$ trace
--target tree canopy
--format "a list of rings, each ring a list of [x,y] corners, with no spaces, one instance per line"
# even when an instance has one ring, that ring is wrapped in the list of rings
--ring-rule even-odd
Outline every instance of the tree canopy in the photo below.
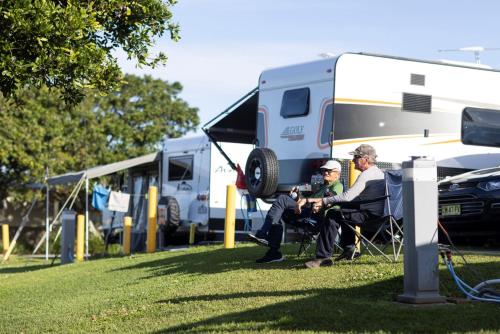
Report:
[[[183,90],[179,82],[169,83],[149,76],[141,77],[125,75],[125,82],[119,90],[105,96],[90,93],[81,103],[75,106],[65,104],[58,97],[58,93],[47,88],[33,89],[22,92],[16,104],[6,98],[0,99],[0,175],[0,198],[6,196],[8,191],[15,191],[16,187],[28,182],[43,182],[46,165],[52,175],[74,171],[138,156],[156,150],[164,137],[175,138],[195,129],[199,122],[196,108],[192,108],[177,95]]]
[[[171,40],[179,40],[179,26],[172,21],[171,7],[177,0],[112,0],[100,1],[78,0],[2,0],[0,4],[0,30],[2,34],[0,41],[0,90],[5,97],[18,96],[18,90],[27,87],[56,87],[66,103],[73,104],[80,101],[87,89],[93,89],[105,94],[119,87],[122,75],[113,52],[120,49],[124,50],[129,58],[137,60],[138,65],[154,66],[166,63],[166,54],[149,55],[156,38],[169,31]]]

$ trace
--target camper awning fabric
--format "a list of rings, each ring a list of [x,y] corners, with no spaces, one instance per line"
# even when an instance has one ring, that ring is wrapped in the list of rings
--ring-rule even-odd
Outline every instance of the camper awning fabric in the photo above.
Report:
[[[156,152],[150,154],[139,157],[126,160],[105,165],[95,167],[85,170],[77,172],[72,172],[52,177],[48,181],[49,185],[68,184],[77,182],[86,175],[88,179],[90,179],[98,177],[115,173],[122,170],[141,165],[153,162],[160,159],[161,152]]]
[[[217,142],[223,142],[246,143],[250,144],[254,142],[256,135],[257,110],[258,106],[258,88],[255,88],[223,112],[203,126],[203,129],[207,131]]]

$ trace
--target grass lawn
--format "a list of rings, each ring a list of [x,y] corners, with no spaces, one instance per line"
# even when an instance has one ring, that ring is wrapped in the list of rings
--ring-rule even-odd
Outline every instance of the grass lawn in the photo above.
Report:
[[[257,331],[282,333],[293,332],[460,332],[500,332],[500,304],[470,303],[419,307],[394,303],[393,297],[403,291],[403,265],[388,263],[378,257],[365,256],[353,263],[342,262],[334,266],[314,270],[302,269],[303,260],[295,257],[296,245],[285,245],[284,252],[288,255],[285,262],[258,266],[254,261],[265,249],[249,244],[239,244],[235,250],[227,250],[219,246],[194,247],[188,250],[165,252],[95,260],[79,264],[50,267],[45,261],[30,261],[13,258],[8,264],[0,265],[0,333],[69,332],[179,332],[183,333]],[[467,256],[468,263],[485,279],[500,278],[500,256]],[[451,296],[461,296],[452,283],[449,275],[442,265],[440,273],[442,293]],[[458,273],[471,284],[478,283],[462,265],[460,259],[456,257]]]

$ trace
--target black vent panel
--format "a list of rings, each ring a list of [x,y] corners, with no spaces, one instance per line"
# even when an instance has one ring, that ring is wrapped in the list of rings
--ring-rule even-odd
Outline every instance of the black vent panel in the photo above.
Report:
[[[411,74],[410,84],[412,85],[425,86],[425,75],[417,74]]]
[[[403,93],[403,99],[402,110],[405,111],[414,112],[427,113],[431,113],[432,103],[432,95],[423,95],[407,93]]]

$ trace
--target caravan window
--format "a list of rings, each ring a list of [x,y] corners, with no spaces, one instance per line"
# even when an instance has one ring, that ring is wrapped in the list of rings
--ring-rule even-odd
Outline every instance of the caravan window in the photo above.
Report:
[[[289,90],[284,92],[282,100],[280,115],[285,118],[298,117],[308,115],[309,111],[310,91],[308,87],[304,88]]]
[[[170,157],[168,167],[168,181],[189,180],[193,180],[193,155],[186,155],[184,156]]]
[[[258,112],[257,115],[257,132],[256,137],[258,146],[260,147],[264,147],[266,146],[266,142],[265,131],[266,133],[265,114],[262,112]]]
[[[330,143],[331,137],[331,133],[333,129],[333,104],[329,104],[326,108],[323,115],[322,116],[322,126],[320,140],[320,145],[322,146],[331,144]]]

